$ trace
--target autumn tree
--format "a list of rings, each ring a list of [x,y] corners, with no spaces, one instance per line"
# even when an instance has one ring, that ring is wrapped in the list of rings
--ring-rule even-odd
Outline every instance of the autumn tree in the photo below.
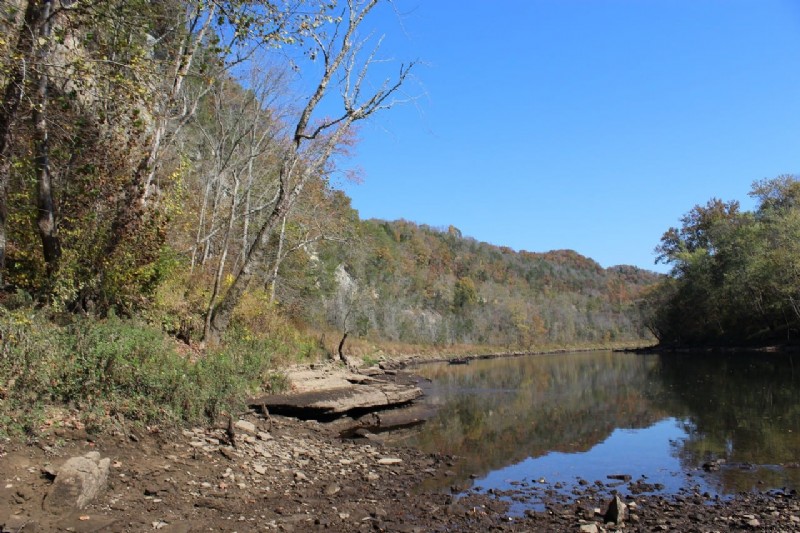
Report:
[[[309,180],[323,171],[331,156],[355,123],[368,118],[377,112],[393,105],[395,96],[411,71],[413,64],[401,65],[396,78],[384,82],[373,92],[367,92],[367,77],[376,60],[377,49],[364,53],[366,42],[358,39],[357,31],[368,14],[378,4],[378,0],[360,1],[348,0],[344,13],[338,20],[331,20],[327,33],[320,31],[312,32],[310,38],[315,44],[311,54],[322,59],[322,72],[318,82],[296,120],[288,147],[281,157],[277,194],[266,219],[256,231],[254,241],[230,287],[212,313],[208,338],[212,340],[217,339],[228,327],[235,307],[253,279],[263,273],[270,246],[270,236],[297,201]],[[342,110],[338,117],[313,119],[323,99],[334,87],[340,90]]]
[[[737,202],[724,203],[716,199],[709,202],[705,207],[697,206],[682,218],[682,228],[673,228],[665,234],[656,252],[674,266],[670,278],[650,295],[651,327],[664,344],[695,345],[705,343],[723,344],[738,343],[746,344],[780,340],[792,342],[800,332],[800,215],[800,186],[794,176],[781,176],[774,179],[754,182],[751,195],[759,202],[754,212],[740,212]]]

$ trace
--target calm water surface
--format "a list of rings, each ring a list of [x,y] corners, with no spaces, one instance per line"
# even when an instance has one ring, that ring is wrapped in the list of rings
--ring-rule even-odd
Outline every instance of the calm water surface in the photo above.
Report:
[[[450,478],[430,481],[434,486],[484,490],[513,488],[540,483],[567,494],[580,479],[613,483],[606,476],[623,473],[659,487],[654,492],[671,493],[690,488],[723,496],[742,491],[800,487],[800,378],[800,357],[786,354],[729,355],[687,354],[643,355],[595,352],[474,361],[468,365],[423,365],[417,371],[432,381],[426,385],[427,401],[439,407],[438,415],[424,426],[395,436],[398,443],[459,456]],[[727,461],[718,471],[705,472],[702,464],[718,459]],[[627,493],[627,485],[621,483],[616,489]]]

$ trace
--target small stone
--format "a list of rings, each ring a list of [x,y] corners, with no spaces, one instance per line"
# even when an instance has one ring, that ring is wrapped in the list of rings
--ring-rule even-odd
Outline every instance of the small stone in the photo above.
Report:
[[[754,518],[747,521],[747,525],[752,528],[758,528],[760,525],[760,521]]]
[[[234,427],[239,430],[254,434],[256,434],[258,431],[255,425],[251,422],[244,420],[238,420],[234,423]]]
[[[604,520],[606,523],[610,522],[618,525],[623,523],[627,518],[627,506],[621,499],[619,495],[615,495],[611,501],[604,515]]]
[[[341,490],[341,487],[335,484],[330,484],[325,488],[324,492],[327,496],[331,496],[336,494],[337,493]]]
[[[259,464],[254,464],[253,466],[253,470],[257,473],[261,475],[265,475],[267,470],[266,469],[263,465]]]
[[[404,461],[402,459],[394,457],[386,457],[378,460],[378,464],[381,465],[395,465],[400,464]]]
[[[294,479],[297,481],[308,481],[308,478],[303,472],[299,471],[295,471],[294,474]]]
[[[258,432],[257,436],[259,440],[266,441],[271,440],[273,439],[272,435],[266,432]]]
[[[580,530],[578,530],[582,533],[598,533],[598,528],[596,524],[595,523],[592,523],[588,524],[584,524],[580,525]]]
[[[376,481],[380,479],[380,477],[377,473],[373,472],[368,472],[365,477],[367,481]]]

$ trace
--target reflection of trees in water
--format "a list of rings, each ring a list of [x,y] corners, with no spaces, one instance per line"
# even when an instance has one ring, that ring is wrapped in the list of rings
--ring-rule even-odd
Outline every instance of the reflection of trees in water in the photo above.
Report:
[[[673,415],[684,420],[688,439],[675,445],[675,452],[685,469],[698,468],[709,459],[724,458],[728,464],[712,475],[726,492],[751,489],[760,479],[766,486],[800,486],[800,469],[743,468],[747,465],[771,465],[796,462],[800,456],[800,369],[795,374],[795,367],[800,361],[794,354],[761,354],[712,355],[706,354],[670,354],[661,356],[662,395],[660,399]]]
[[[442,403],[438,416],[411,438],[409,443],[430,451],[439,451],[455,454],[466,459],[456,467],[463,470],[462,474],[481,473],[552,451],[574,452],[587,450],[608,437],[615,428],[646,427],[665,415],[645,399],[656,385],[650,379],[657,358],[609,353],[568,354],[482,361],[459,367],[448,366],[426,367],[420,370],[434,381],[430,400]]]

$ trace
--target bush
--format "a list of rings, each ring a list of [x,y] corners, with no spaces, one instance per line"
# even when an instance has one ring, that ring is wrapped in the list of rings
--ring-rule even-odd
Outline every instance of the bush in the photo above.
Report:
[[[60,325],[28,307],[10,311],[0,306],[0,433],[33,432],[42,420],[45,406],[54,404],[71,407],[92,421],[115,418],[143,424],[210,421],[224,411],[235,412],[243,407],[245,398],[263,388],[277,389],[286,383],[272,368],[273,348],[268,341],[233,339],[218,349],[194,360],[176,351],[180,344],[167,338],[159,329],[137,320],[122,319],[112,315],[105,319],[69,316],[69,324]]]

